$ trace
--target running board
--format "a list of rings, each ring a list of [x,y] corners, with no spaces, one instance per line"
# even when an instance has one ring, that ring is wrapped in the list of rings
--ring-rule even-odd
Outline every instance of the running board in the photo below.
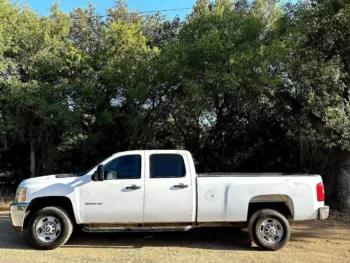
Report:
[[[115,232],[170,232],[174,231],[175,232],[188,231],[192,229],[194,227],[190,226],[175,226],[173,227],[170,226],[166,227],[83,227],[82,231],[87,232],[98,232],[102,233]]]

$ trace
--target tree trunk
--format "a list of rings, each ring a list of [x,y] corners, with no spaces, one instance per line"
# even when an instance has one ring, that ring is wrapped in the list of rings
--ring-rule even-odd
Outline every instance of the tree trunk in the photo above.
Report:
[[[338,160],[337,165],[337,174],[336,187],[341,209],[350,212],[350,151],[339,150]]]
[[[36,163],[35,146],[35,142],[31,132],[30,137],[30,176],[31,178],[35,177],[36,167]]]

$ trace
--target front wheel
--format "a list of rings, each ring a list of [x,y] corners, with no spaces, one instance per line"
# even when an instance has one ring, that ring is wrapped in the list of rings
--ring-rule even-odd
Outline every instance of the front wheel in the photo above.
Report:
[[[61,208],[57,207],[45,207],[37,212],[30,221],[28,229],[29,239],[35,248],[42,250],[51,250],[59,247],[67,242],[71,235],[73,230],[73,226],[71,221],[66,211]]]
[[[253,226],[251,226],[253,238],[254,242],[260,247],[267,250],[271,250],[276,251],[282,248],[286,245],[290,238],[291,232],[289,223],[287,219],[281,214],[274,210],[268,209],[264,210],[260,210],[256,217],[254,221]]]

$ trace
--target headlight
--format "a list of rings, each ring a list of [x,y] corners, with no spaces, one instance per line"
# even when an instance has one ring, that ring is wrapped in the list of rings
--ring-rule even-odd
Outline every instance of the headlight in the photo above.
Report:
[[[15,203],[25,203],[26,198],[26,194],[27,188],[21,187],[19,187],[16,192]]]

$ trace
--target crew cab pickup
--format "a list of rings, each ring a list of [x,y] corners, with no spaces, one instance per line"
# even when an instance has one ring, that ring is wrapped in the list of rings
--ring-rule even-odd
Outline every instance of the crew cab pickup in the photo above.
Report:
[[[290,235],[289,221],[294,220],[327,219],[330,207],[324,205],[324,189],[321,177],[317,175],[246,174],[196,174],[193,157],[187,150],[141,150],[116,153],[87,171],[79,174],[50,175],[25,180],[18,186],[15,203],[10,207],[11,224],[19,232],[27,228],[30,241],[38,249],[54,249],[66,243],[74,228],[78,227],[87,232],[156,231],[185,231],[198,227],[232,226],[238,224],[248,227],[251,240],[263,249],[278,250],[288,242]]]

